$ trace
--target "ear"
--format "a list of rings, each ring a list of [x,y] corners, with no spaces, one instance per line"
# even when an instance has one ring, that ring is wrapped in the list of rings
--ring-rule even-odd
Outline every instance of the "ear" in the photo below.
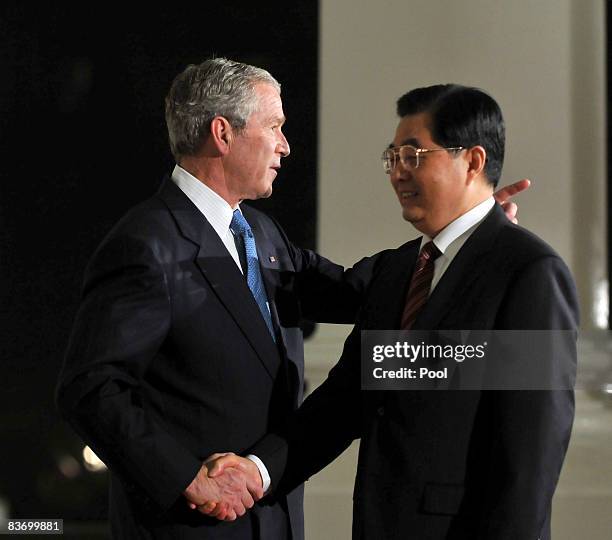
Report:
[[[468,162],[467,177],[468,184],[483,174],[483,173],[486,162],[486,150],[481,146],[475,146],[468,149],[466,157]]]
[[[210,141],[218,153],[223,156],[228,154],[233,140],[234,134],[232,127],[226,118],[217,115],[211,122],[210,127]]]

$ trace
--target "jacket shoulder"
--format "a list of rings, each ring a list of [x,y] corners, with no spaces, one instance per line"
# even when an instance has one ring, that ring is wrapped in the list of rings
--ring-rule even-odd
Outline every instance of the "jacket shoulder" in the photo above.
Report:
[[[538,236],[530,231],[518,225],[509,223],[502,228],[496,240],[496,248],[502,251],[509,260],[513,261],[513,266],[520,267],[531,263],[539,259],[546,258],[553,258],[562,261],[560,255],[546,242]]]
[[[163,200],[156,194],[129,209],[118,221],[110,231],[107,236],[125,235],[145,238],[149,238],[162,231],[175,227],[172,216]]]
[[[173,259],[178,246],[183,245],[177,224],[172,214],[162,199],[157,195],[153,195],[127,211],[109,231],[95,250],[87,266],[86,277],[102,272],[112,271],[117,268],[127,267],[137,264],[155,264]]]

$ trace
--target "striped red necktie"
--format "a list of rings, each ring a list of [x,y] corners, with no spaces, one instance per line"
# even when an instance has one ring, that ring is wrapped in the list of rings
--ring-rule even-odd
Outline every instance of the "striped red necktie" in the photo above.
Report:
[[[419,254],[411,280],[406,298],[406,302],[402,316],[400,329],[407,330],[411,328],[419,312],[426,302],[428,298],[434,271],[434,262],[442,254],[432,241],[424,245]]]

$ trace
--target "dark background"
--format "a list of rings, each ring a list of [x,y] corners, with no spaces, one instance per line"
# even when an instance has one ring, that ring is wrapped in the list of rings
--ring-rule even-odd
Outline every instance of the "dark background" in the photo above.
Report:
[[[90,473],[80,466],[72,479],[62,474],[57,463],[70,455],[81,464],[83,444],[57,416],[53,399],[54,387],[78,303],[81,280],[86,263],[103,236],[129,207],[152,194],[172,167],[163,114],[163,100],[173,78],[189,63],[197,63],[212,55],[225,56],[266,68],[283,84],[282,94],[287,121],[285,132],[293,150],[275,182],[274,197],[256,204],[278,218],[297,245],[314,248],[316,216],[316,164],[318,21],[318,2],[199,2],[197,8],[160,8],[131,10],[127,2],[115,7],[69,6],[5,3],[0,8],[0,56],[2,68],[0,87],[0,256],[1,294],[0,471],[0,497],[9,503],[11,518],[54,517],[69,520],[105,520],[106,511],[106,473]]]

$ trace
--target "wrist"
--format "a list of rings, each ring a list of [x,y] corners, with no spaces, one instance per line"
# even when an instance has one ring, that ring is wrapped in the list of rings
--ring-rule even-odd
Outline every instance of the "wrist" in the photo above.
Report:
[[[265,494],[270,489],[271,481],[268,471],[266,467],[262,461],[256,455],[250,454],[245,457],[252,463],[257,470],[257,477],[261,483],[260,486]],[[253,474],[255,477],[255,472]]]

